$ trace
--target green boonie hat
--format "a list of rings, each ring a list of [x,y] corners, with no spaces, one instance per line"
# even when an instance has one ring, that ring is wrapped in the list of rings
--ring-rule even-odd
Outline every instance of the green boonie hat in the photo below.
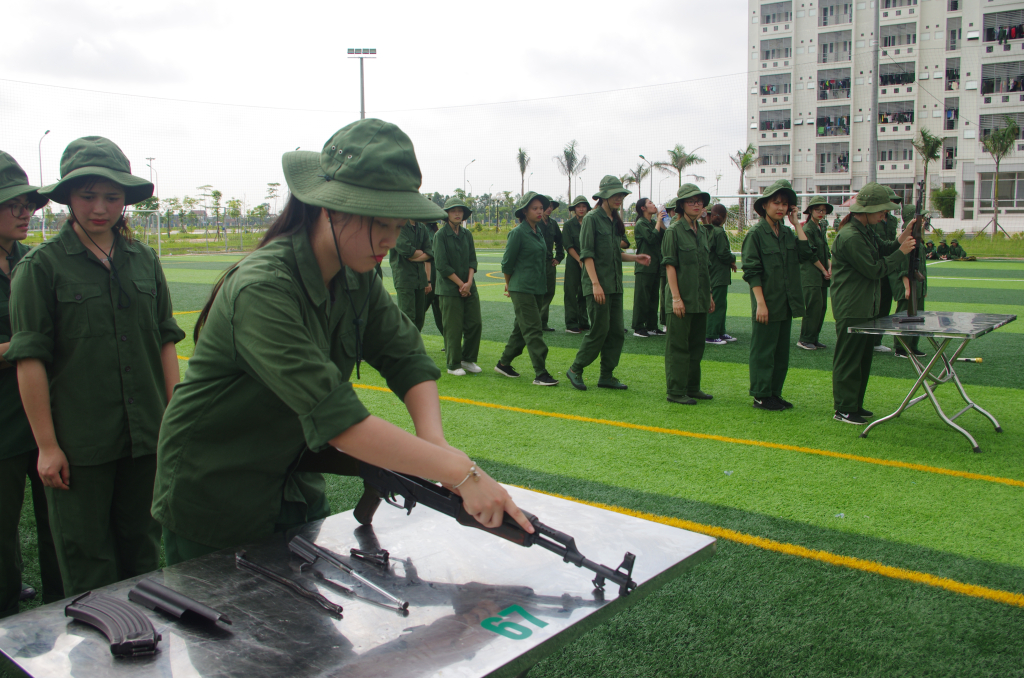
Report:
[[[463,219],[468,219],[473,212],[466,203],[457,197],[451,197],[446,201],[443,210],[447,212],[452,209],[459,207],[464,208],[464,214]]]
[[[899,204],[902,204],[903,198],[897,195],[891,187],[887,185],[883,187],[887,190],[891,202]]]
[[[783,192],[788,198],[790,205],[794,206],[798,204],[797,196],[789,181],[784,179],[774,182],[754,203],[754,209],[756,213],[762,217],[766,217],[766,212],[763,206],[765,202],[778,193]]]
[[[104,137],[98,136],[89,136],[74,140],[66,148],[62,156],[60,165],[61,181],[39,189],[40,193],[61,204],[68,205],[70,192],[69,183],[74,179],[85,176],[108,180],[120,186],[125,191],[125,205],[132,205],[151,197],[154,191],[154,184],[131,174],[130,163],[124,153],[115,143]]]
[[[556,209],[562,203],[560,203],[552,198],[551,196],[546,195],[543,197],[547,198],[552,209]]]
[[[517,219],[524,220],[524,213],[527,206],[535,199],[539,199],[543,207],[546,209],[550,203],[549,199],[543,195],[532,191],[525,194],[517,204],[514,213]]]
[[[892,202],[889,197],[889,191],[883,186],[875,182],[869,182],[858,193],[854,202],[850,207],[850,213],[873,213],[895,209],[899,209],[899,205]]]
[[[826,207],[826,215],[830,214],[834,211],[834,207],[828,202],[826,197],[822,196],[813,196],[811,199],[803,213],[806,215],[810,215],[811,209],[822,204]]]
[[[590,204],[586,197],[582,195],[578,195],[573,200],[568,206],[570,210],[581,204],[587,205],[588,210],[591,209]]]
[[[944,243],[948,241],[944,238],[943,237],[940,241],[940,243]]]
[[[39,194],[38,187],[29,185],[27,175],[15,159],[5,152],[0,151],[0,204],[24,194],[28,201],[40,208],[48,203],[49,199]]]
[[[599,191],[592,196],[593,200],[602,199],[607,199],[619,194],[631,194],[631,192],[624,187],[620,179],[612,175],[605,175],[601,180],[599,186]]]
[[[337,131],[325,144],[321,152],[291,151],[282,156],[283,171],[291,193],[304,203],[354,215],[432,221],[446,220],[447,215],[440,207],[419,193],[422,177],[410,138],[395,125],[378,119],[364,119],[352,123]]]
[[[710,194],[706,192],[702,192],[700,188],[696,185],[691,183],[681,185],[674,200],[669,201],[675,211],[680,212],[682,211],[679,203],[693,197],[701,197],[705,208],[710,202]]]
[[[908,222],[913,219],[916,215],[916,207],[913,205],[903,205],[901,215],[904,222]]]

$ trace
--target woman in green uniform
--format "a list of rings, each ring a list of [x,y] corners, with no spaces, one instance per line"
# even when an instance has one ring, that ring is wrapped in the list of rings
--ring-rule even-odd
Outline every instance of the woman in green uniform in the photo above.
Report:
[[[439,334],[443,336],[443,326],[439,298],[437,294],[436,267],[432,260],[426,263],[430,291],[426,293],[426,305],[431,309],[435,324]],[[432,243],[434,236],[439,229],[437,222],[427,222],[424,225],[428,232]]]
[[[749,360],[750,392],[755,408],[773,411],[788,409],[794,405],[781,397],[788,370],[792,318],[803,316],[804,308],[800,276],[800,263],[811,259],[816,254],[796,216],[797,198],[788,180],[780,180],[771,185],[754,203],[754,209],[761,218],[755,227],[748,232],[742,244],[743,277],[750,287],[752,315],[752,334]],[[784,227],[783,220],[788,216],[794,230]]]
[[[418,193],[421,177],[410,138],[392,124],[368,118],[344,127],[325,143],[322,152],[292,151],[283,156],[283,170],[291,195],[286,206],[257,249],[225,274],[197,321],[195,350],[185,379],[176,392],[161,426],[153,515],[163,526],[168,564],[250,542],[330,514],[319,468],[357,473],[355,459],[400,472],[436,479],[461,493],[467,510],[485,525],[497,526],[506,510],[525,526],[529,525],[501,487],[444,439],[436,383],[440,372],[425,352],[419,332],[391,300],[373,268],[394,245],[405,221],[445,218],[442,210]],[[411,415],[416,436],[371,414],[358,398],[349,377],[354,369],[358,380],[363,359],[380,372]],[[372,496],[369,507],[357,506],[356,518],[367,522],[380,499]]]
[[[568,256],[564,274],[564,313],[567,333],[577,334],[590,328],[586,316],[585,299],[582,292],[582,262],[579,255],[580,248],[579,237],[582,219],[591,208],[585,196],[581,195],[575,198],[569,207],[573,215],[562,225],[562,241],[565,252]]]
[[[650,265],[634,264],[634,293],[632,317],[633,337],[646,338],[655,334],[658,327],[657,313],[662,239],[665,233],[665,228],[659,216],[659,210],[656,204],[648,198],[641,198],[634,207],[639,216],[634,226],[637,253],[649,255],[651,261]]]
[[[808,240],[809,245],[815,249],[815,256],[810,260],[801,263],[801,279],[805,311],[801,325],[800,336],[796,346],[805,350],[824,349],[828,347],[820,342],[819,337],[827,311],[828,297],[828,289],[831,283],[831,254],[828,243],[827,232],[827,217],[835,208],[822,196],[813,196],[804,212],[808,219],[803,228]]]
[[[12,269],[30,250],[20,242],[26,238],[32,214],[47,203],[48,199],[40,195],[37,188],[28,184],[27,175],[13,157],[0,150],[0,619],[19,612],[19,601],[29,599],[35,591],[23,585],[19,525],[25,493],[25,480],[29,480],[36,527],[43,602],[50,603],[64,598],[63,587],[49,522],[45,492],[38,474],[38,450],[21,402],[16,371],[13,365],[2,357],[9,347],[11,336],[9,305]]]
[[[38,471],[47,493],[50,521],[66,595],[74,595],[156,569],[159,563],[160,528],[150,514],[159,425],[180,373],[174,344],[185,337],[173,318],[169,290],[155,251],[133,239],[122,210],[153,195],[153,184],[131,174],[129,161],[113,142],[94,135],[71,142],[60,162],[61,181],[39,190],[43,196],[70,207],[70,215],[57,236],[33,249],[19,263],[12,284],[11,311],[13,334],[7,359],[18,363],[18,379],[25,410],[39,448]]]
[[[543,338],[541,312],[547,288],[546,280],[550,251],[546,244],[542,224],[544,211],[549,204],[548,197],[529,191],[519,202],[514,213],[521,223],[510,232],[500,267],[505,277],[505,295],[511,297],[514,313],[513,330],[501,357],[495,367],[495,371],[503,376],[515,378],[521,375],[512,368],[512,361],[523,353],[524,348],[528,351],[535,373],[534,385],[553,386],[559,382],[550,375],[546,367],[547,347]]]
[[[558,224],[551,215],[554,210],[558,208],[560,204],[549,196],[545,196],[549,201],[548,206],[545,210],[541,224],[544,232],[547,260],[545,271],[546,289],[541,310],[541,319],[543,331],[553,332],[554,328],[550,327],[549,320],[550,305],[556,293],[557,279],[557,267],[564,257],[562,234]]]
[[[724,205],[718,203],[713,206],[705,223],[708,242],[710,283],[714,309],[708,316],[705,344],[722,345],[738,341],[726,332],[726,320],[728,304],[728,290],[731,283],[731,274],[737,271],[736,256],[732,253],[730,241],[723,227],[726,221],[728,213]]]
[[[962,260],[967,258],[967,253],[959,244],[958,240],[954,239],[951,241],[947,257],[950,260]]]
[[[712,396],[703,392],[700,387],[701,374],[700,365],[704,352],[708,313],[715,310],[711,289],[707,230],[698,222],[710,199],[710,195],[689,182],[678,189],[674,211],[682,216],[673,222],[665,234],[662,244],[662,260],[665,264],[672,312],[668,317],[668,328],[665,355],[665,365],[668,402],[694,406],[698,400],[711,400]]]
[[[925,245],[919,242],[916,246],[918,250],[918,275],[910,274],[909,269],[910,257],[907,258],[907,264],[896,271],[889,274],[890,286],[893,291],[893,298],[897,303],[896,314],[908,311],[909,307],[911,284],[917,285],[917,307],[919,311],[925,309],[925,298],[927,294],[927,280],[926,249]],[[903,228],[907,229],[917,214],[914,205],[904,205],[902,209]],[[915,356],[922,357],[926,354],[918,349],[920,337],[916,336],[906,337],[906,343]],[[899,358],[907,358],[908,356],[902,345],[894,338],[894,355]]]
[[[896,218],[891,212],[887,212],[884,219],[874,226],[875,232],[880,241],[892,241],[896,239],[898,231],[898,222]],[[888,317],[891,312],[893,293],[887,276],[880,281],[881,289],[881,300],[878,311],[878,318]],[[894,209],[900,209],[902,198],[889,186],[883,185],[891,203],[895,205]],[[872,340],[875,352],[886,353],[892,350],[882,344],[883,335],[873,335]]]
[[[424,225],[415,221],[410,221],[402,229],[395,246],[389,253],[389,262],[398,306],[413,322],[417,329],[421,331],[424,325],[427,302],[427,295],[431,289],[430,276],[427,270],[433,257],[432,242],[432,235]]]
[[[872,182],[861,188],[832,246],[832,299],[837,337],[837,342],[833,358],[833,395],[836,421],[854,424],[866,424],[864,417],[874,416],[863,406],[871,365],[874,345],[872,335],[847,333],[849,327],[870,322],[877,317],[880,304],[880,281],[891,273],[905,268],[907,255],[915,245],[909,227],[894,241],[880,241],[875,230],[877,225],[885,220],[887,211],[895,208],[884,186]]]
[[[438,292],[442,314],[448,374],[461,377],[468,373],[481,373],[481,369],[477,364],[482,328],[480,297],[473,279],[478,266],[473,235],[461,225],[472,213],[469,207],[456,196],[446,202],[444,208],[448,215],[447,220],[434,237],[433,249],[439,287]]]
[[[624,390],[628,386],[614,377],[613,372],[619,361],[624,340],[622,262],[638,262],[649,266],[652,258],[645,254],[627,254],[622,251],[622,240],[625,236],[625,229],[619,213],[624,197],[630,193],[616,176],[606,175],[600,182],[598,193],[593,196],[597,203],[594,209],[583,219],[580,237],[580,255],[584,265],[583,290],[587,300],[588,316],[593,326],[585,337],[567,376],[574,387],[580,390],[587,390],[582,378],[584,369],[601,355],[599,387]]]

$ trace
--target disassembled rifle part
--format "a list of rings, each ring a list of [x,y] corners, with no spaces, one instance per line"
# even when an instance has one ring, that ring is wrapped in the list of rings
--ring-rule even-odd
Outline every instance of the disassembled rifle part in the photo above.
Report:
[[[232,621],[220,612],[194,600],[151,579],[144,579],[129,591],[128,596],[130,600],[151,610],[158,611],[177,619],[213,623],[220,621],[231,626]]]
[[[282,576],[245,558],[245,550],[235,553],[236,567],[252,572],[277,583],[310,600],[339,619],[343,618],[343,607],[331,601],[318,592],[311,591],[297,582]]]
[[[375,552],[351,548],[350,553],[352,558],[371,564],[386,570],[389,566],[390,562],[390,555],[387,550],[381,549]]]
[[[157,645],[161,638],[146,615],[126,602],[95,592],[89,592],[74,599],[65,609],[65,616],[88,624],[100,630],[110,643],[110,652],[117,658],[123,658],[150,655],[156,652]]]

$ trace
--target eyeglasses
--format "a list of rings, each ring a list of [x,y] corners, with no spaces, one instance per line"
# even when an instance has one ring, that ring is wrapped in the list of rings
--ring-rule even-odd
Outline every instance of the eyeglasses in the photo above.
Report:
[[[12,202],[7,205],[7,207],[15,218],[23,216],[27,213],[29,215],[33,214],[38,208],[34,203],[28,203]]]
[[[695,206],[703,206],[703,199],[698,197],[694,198],[688,199],[684,201],[684,205]]]

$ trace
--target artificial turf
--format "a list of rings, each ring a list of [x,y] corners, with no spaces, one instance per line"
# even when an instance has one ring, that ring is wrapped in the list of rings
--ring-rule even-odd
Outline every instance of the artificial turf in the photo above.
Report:
[[[1013,323],[970,344],[964,355],[983,357],[981,364],[961,364],[958,370],[972,397],[1001,421],[1003,434],[973,411],[959,420],[976,436],[984,452],[972,455],[967,440],[940,422],[926,402],[859,438],[860,429],[831,421],[831,350],[807,352],[793,347],[785,394],[797,407],[781,414],[752,410],[746,386],[751,309],[745,284],[734,274],[727,329],[739,342],[706,349],[702,385],[716,400],[688,408],[666,403],[662,338],[627,338],[617,376],[630,385],[629,391],[573,390],[565,380],[553,390],[532,387],[527,356],[515,362],[524,378],[508,380],[491,371],[511,328],[511,306],[501,293],[500,252],[481,252],[478,279],[485,323],[479,375],[441,378],[439,387],[441,402],[448,441],[467,452],[503,482],[711,526],[1017,594],[1024,593],[1024,485],[1024,415],[1020,323]],[[1024,608],[720,539],[717,556],[532,669],[530,676],[819,675],[1024,675]],[[982,262],[931,263],[928,309],[1018,314],[1024,306],[1024,263]],[[238,257],[174,257],[163,260],[180,325],[189,333],[218,273]],[[912,383],[908,361],[880,354],[875,357],[867,405],[880,414],[894,410]],[[549,368],[561,378],[583,337],[563,333],[560,288],[552,308]],[[373,413],[412,429],[401,403],[392,394],[364,388],[358,392]],[[334,511],[351,509],[362,486],[352,479],[329,478],[329,494]],[[20,526],[26,546],[26,582],[38,583],[30,510]],[[423,335],[427,351],[443,367],[442,344],[429,313]],[[871,460],[894,461],[993,477],[981,479],[875,464]],[[620,426],[486,407],[480,403],[619,422]],[[946,411],[958,411],[959,397],[949,384],[937,390]],[[626,266],[626,324],[632,307],[632,278]],[[363,384],[380,387],[384,382],[372,370],[364,372]],[[834,326],[829,316],[821,340],[834,345]],[[192,355],[191,337],[177,346],[181,357]],[[814,451],[855,455],[857,459],[831,457]],[[593,384],[596,366],[583,375]],[[662,433],[627,426],[659,427]]]

